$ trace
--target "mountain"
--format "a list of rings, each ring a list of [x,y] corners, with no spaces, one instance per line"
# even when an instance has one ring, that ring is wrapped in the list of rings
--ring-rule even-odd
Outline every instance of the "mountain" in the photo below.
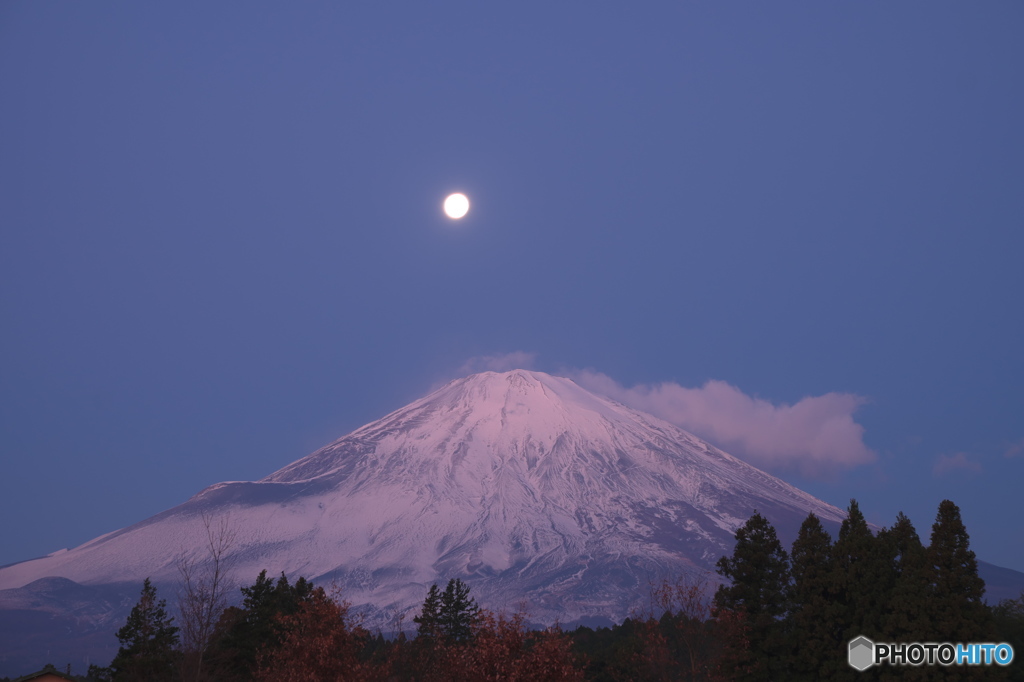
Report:
[[[240,580],[252,578],[263,568],[340,583],[353,603],[397,608],[417,603],[431,582],[457,576],[467,579],[485,603],[515,603],[525,597],[538,606],[535,617],[570,619],[586,615],[625,616],[648,580],[684,570],[707,569],[730,548],[733,532],[756,508],[785,527],[800,522],[810,510],[829,521],[840,522],[843,512],[736,459],[672,425],[586,391],[567,379],[522,370],[475,375],[449,383],[438,391],[352,433],[258,481],[214,484],[179,506],[130,527],[100,537],[79,547],[0,569],[0,589],[19,587],[43,576],[60,576],[88,586],[150,578],[169,584],[177,579],[176,559],[183,552],[202,557],[202,514],[226,519],[237,537],[231,563]]]
[[[340,585],[344,596],[374,624],[387,628],[389,618],[403,612],[408,623],[430,584],[460,576],[485,608],[514,609],[525,601],[533,622],[618,621],[646,603],[650,584],[686,573],[713,571],[715,560],[731,552],[734,532],[756,509],[770,519],[787,545],[808,513],[815,512],[835,534],[845,513],[729,455],[673,425],[584,390],[568,379],[518,369],[507,373],[485,373],[459,379],[256,482],[219,482],[170,510],[77,547],[0,569],[0,610],[29,593],[69,587],[68,581],[103,594],[107,604],[124,603],[124,584],[140,585],[147,575],[173,599],[179,557],[206,558],[206,521],[229,529],[234,540],[227,558],[237,585],[251,584],[261,569]],[[65,582],[38,584],[42,579],[62,578]],[[82,617],[91,626],[103,619]]]

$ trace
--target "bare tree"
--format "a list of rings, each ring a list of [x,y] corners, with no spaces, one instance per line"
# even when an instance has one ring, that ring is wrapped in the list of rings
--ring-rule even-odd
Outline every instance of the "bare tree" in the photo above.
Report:
[[[185,654],[183,665],[183,679],[197,681],[202,679],[204,655],[209,647],[215,626],[227,605],[227,597],[230,587],[228,583],[228,555],[235,545],[237,532],[225,515],[215,520],[209,513],[203,511],[201,518],[205,534],[205,544],[206,556],[198,556],[183,549],[177,561],[177,566],[181,580],[181,590],[179,594],[179,604],[182,647]]]
[[[391,638],[396,641],[404,641],[406,636],[404,623],[407,613],[399,607],[395,606],[388,610],[388,619],[391,624]]]
[[[649,610],[635,610],[632,617],[640,626],[641,650],[635,654],[634,663],[644,670],[645,679],[658,680],[691,680],[705,679],[707,667],[710,661],[709,653],[714,644],[708,622],[711,616],[709,591],[710,585],[709,573],[684,573],[673,581],[665,579],[660,584],[651,584],[651,602]]]
[[[675,631],[682,649],[683,660],[679,662],[689,668],[690,679],[700,679],[708,662],[707,652],[709,647],[710,634],[706,625],[711,616],[710,597],[710,581],[709,574],[705,572],[684,574],[673,582],[666,580],[653,591],[653,598],[657,606],[664,612],[670,614],[675,627]]]

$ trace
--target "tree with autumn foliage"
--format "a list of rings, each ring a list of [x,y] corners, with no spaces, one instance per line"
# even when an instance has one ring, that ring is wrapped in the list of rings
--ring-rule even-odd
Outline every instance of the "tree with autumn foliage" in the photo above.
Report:
[[[250,681],[254,676],[259,655],[279,646],[283,640],[282,618],[296,613],[302,604],[310,599],[315,587],[301,576],[291,585],[283,572],[275,582],[263,569],[253,585],[241,588],[243,599],[241,607],[228,607],[221,616],[213,635],[209,655],[209,665],[210,677],[221,682]]]
[[[481,609],[473,626],[471,637],[463,642],[449,639],[439,643],[431,667],[414,678],[426,682],[447,682],[451,680],[470,680],[482,682],[574,682],[584,680],[582,667],[573,653],[571,640],[556,627],[543,631],[529,631],[525,626],[525,616],[521,611],[510,618]]]
[[[711,607],[709,597],[709,576],[705,574],[687,574],[673,581],[665,580],[651,588],[652,611],[637,618],[636,631],[638,638],[637,647],[632,657],[632,673],[649,680],[705,680],[719,648],[711,619]]]
[[[308,598],[300,603],[295,613],[279,616],[278,621],[282,635],[280,645],[266,650],[258,656],[255,680],[262,682],[306,682],[313,679],[322,682],[360,682],[387,678],[387,666],[363,661],[360,656],[369,638],[369,633],[350,620],[348,603],[339,601],[327,595],[323,588],[315,587]]]

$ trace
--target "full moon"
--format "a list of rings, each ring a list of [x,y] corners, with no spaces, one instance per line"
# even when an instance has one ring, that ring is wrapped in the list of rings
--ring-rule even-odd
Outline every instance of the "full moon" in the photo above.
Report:
[[[463,194],[459,193],[455,193],[450,195],[445,199],[443,207],[445,214],[452,219],[460,219],[466,215],[469,209],[469,199]]]

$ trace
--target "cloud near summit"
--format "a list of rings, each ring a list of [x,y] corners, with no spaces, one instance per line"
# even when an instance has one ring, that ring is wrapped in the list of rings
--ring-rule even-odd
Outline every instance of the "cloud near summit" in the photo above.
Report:
[[[535,369],[537,353],[517,351],[506,353],[476,356],[469,359],[456,371],[458,376],[488,371],[503,372],[518,369]]]
[[[711,380],[699,388],[687,388],[675,383],[626,387],[604,374],[589,369],[570,373],[571,378],[588,390],[603,394],[628,406],[664,419],[759,467],[769,469],[794,469],[807,476],[822,477],[875,461],[877,455],[863,443],[864,428],[854,421],[854,413],[867,399],[853,394],[834,393],[804,398],[792,405],[778,404],[749,396],[727,382]]]

